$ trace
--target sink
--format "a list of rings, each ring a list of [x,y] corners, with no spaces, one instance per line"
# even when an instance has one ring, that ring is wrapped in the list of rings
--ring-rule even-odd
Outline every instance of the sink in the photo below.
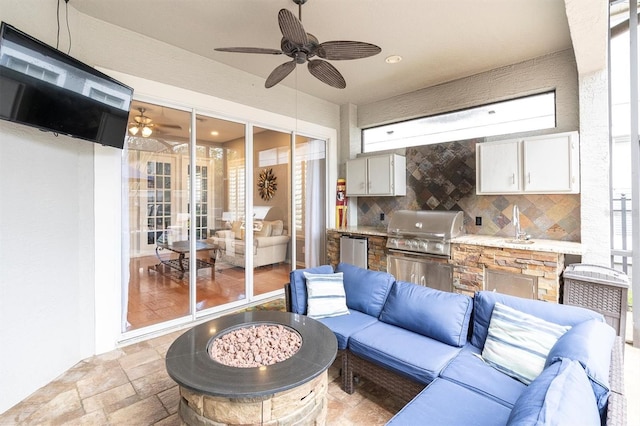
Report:
[[[535,242],[532,240],[521,240],[511,239],[506,241],[511,244],[515,244],[524,245],[532,244]]]

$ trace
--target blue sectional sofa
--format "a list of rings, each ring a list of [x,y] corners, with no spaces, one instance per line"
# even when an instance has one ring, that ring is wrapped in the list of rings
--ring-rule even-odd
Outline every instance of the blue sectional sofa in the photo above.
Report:
[[[423,424],[444,425],[564,424],[597,425],[626,424],[626,409],[623,391],[622,344],[600,314],[583,308],[524,299],[485,291],[477,292],[473,298],[460,294],[444,292],[396,280],[388,273],[364,269],[341,262],[335,270],[329,265],[292,272],[286,290],[288,310],[306,316],[310,296],[307,292],[307,278],[317,274],[341,278],[344,291],[340,294],[318,292],[318,287],[308,287],[315,297],[329,298],[332,303],[345,303],[349,313],[317,318],[335,333],[342,362],[342,384],[346,392],[354,392],[354,377],[366,378],[388,389],[409,403],[387,423],[394,426]]]

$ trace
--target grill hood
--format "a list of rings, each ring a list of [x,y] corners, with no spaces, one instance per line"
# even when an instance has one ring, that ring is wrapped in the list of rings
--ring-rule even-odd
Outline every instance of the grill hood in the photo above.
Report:
[[[425,211],[399,210],[392,213],[387,230],[388,236],[397,236],[407,238],[420,238],[450,240],[464,233],[464,213],[461,211]]]

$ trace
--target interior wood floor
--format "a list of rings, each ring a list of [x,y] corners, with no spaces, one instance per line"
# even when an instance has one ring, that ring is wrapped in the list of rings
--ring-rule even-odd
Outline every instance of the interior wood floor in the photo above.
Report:
[[[130,259],[130,274],[128,294],[128,331],[148,326],[184,316],[189,314],[189,277],[187,273],[180,279],[180,271],[161,264],[155,255]],[[245,269],[217,260],[214,268],[202,268],[197,271],[196,286],[196,307],[198,311],[226,304],[235,301],[246,299],[245,288]],[[264,266],[254,269],[254,294],[258,295],[281,289],[289,279],[290,265],[285,263]],[[205,253],[197,255],[203,260],[211,261]]]

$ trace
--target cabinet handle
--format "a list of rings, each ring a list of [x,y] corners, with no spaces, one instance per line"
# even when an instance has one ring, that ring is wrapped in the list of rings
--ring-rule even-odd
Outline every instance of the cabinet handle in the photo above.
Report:
[[[527,183],[529,183],[530,185],[531,181],[531,174],[529,171],[527,174]]]
[[[515,173],[512,173],[512,177],[511,182],[512,180],[512,185],[515,185]]]

